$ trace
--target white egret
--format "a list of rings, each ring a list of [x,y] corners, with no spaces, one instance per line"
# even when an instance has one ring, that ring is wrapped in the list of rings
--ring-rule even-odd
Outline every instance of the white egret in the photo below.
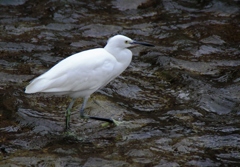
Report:
[[[80,109],[80,117],[85,118],[92,119],[114,123],[113,119],[104,118],[88,116],[84,115],[84,109],[89,98],[91,94],[108,84],[112,80],[121,74],[129,65],[132,59],[132,52],[127,48],[136,45],[155,46],[150,44],[142,42],[138,42],[131,39],[125,36],[121,35],[116,35],[108,40],[107,44],[104,48],[100,48],[92,49],[80,52],[68,57],[60,62],[54,66],[48,71],[40,76],[34,79],[26,88],[25,93],[31,93],[44,92],[51,93],[59,95],[66,95],[71,96],[72,100],[67,109],[66,114],[66,129],[68,129],[70,124],[70,116],[71,110],[76,98],[80,97],[84,98],[83,103]]]

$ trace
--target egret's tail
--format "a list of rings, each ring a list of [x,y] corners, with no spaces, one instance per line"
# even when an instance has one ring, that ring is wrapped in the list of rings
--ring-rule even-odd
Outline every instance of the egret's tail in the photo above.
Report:
[[[45,79],[37,78],[31,82],[30,83],[26,88],[25,91],[25,93],[29,94],[38,92],[42,92],[46,87],[46,83]]]

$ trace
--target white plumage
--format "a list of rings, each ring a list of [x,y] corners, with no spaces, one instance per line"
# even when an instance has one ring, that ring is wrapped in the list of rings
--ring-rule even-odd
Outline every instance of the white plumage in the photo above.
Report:
[[[84,102],[81,108],[80,112],[82,117],[86,117],[82,114],[86,103],[90,95],[100,88],[108,84],[112,80],[122,73],[129,65],[132,59],[132,52],[127,48],[134,45],[139,44],[149,46],[153,46],[153,45],[145,43],[133,41],[133,40],[125,36],[121,35],[116,35],[108,40],[107,44],[104,48],[100,48],[92,49],[75,54],[61,61],[53,67],[48,71],[40,76],[34,79],[26,88],[25,93],[30,93],[45,92],[63,95],[67,95],[73,98],[73,100],[69,106],[67,112],[67,116],[70,117],[70,111],[74,102],[76,98],[80,97],[84,97]],[[114,122],[110,119],[100,118],[96,117],[87,117],[88,118],[111,122]],[[71,118],[66,118],[66,125],[68,129],[69,119]]]

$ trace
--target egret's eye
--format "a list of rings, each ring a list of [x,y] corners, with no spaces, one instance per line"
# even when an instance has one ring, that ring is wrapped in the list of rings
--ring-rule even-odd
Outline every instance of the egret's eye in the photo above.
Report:
[[[126,39],[125,44],[129,44],[129,40],[128,42]]]

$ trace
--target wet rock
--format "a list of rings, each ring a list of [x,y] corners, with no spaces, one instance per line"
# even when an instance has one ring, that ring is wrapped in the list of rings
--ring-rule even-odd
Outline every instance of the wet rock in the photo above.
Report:
[[[33,127],[32,133],[40,134],[41,135],[45,135],[55,131],[62,131],[63,129],[64,128],[60,125],[59,125],[57,121],[53,121],[54,119],[53,115],[46,113],[41,113],[39,112],[26,109],[19,109],[18,112],[19,118],[18,116],[18,121],[20,121],[20,125],[23,126],[29,126]],[[49,118],[52,118],[52,120],[47,119]],[[57,119],[57,118],[58,117],[54,118]]]
[[[233,107],[234,107],[235,103],[231,101],[227,100],[227,98],[225,97],[221,97],[218,93],[218,96],[217,96],[213,94],[209,95],[203,95],[201,98],[200,103],[199,101],[199,106],[203,109],[209,112],[213,112],[222,115],[227,114],[231,112]]]
[[[209,135],[201,136],[198,138],[200,142],[199,142],[198,146],[203,146],[204,143],[204,147],[209,148],[215,150],[220,150],[229,147],[233,146],[234,147],[239,148],[239,146],[235,144],[239,144],[240,142],[239,138],[240,136],[237,134],[232,134],[228,135],[221,136],[215,135]],[[193,138],[193,139],[195,142],[197,138]]]
[[[118,127],[115,128],[120,130],[123,129],[136,129],[141,128],[145,126],[150,123],[156,123],[156,121],[152,119],[131,119],[133,120],[123,121],[121,123]],[[127,136],[122,137],[127,139],[129,137]]]
[[[147,2],[147,0],[134,0],[130,1],[126,0],[116,0],[118,1],[113,1],[113,5],[117,8],[122,11],[134,9],[138,9],[136,8],[141,5],[143,3]]]
[[[57,39],[56,35],[52,32],[46,31],[41,31],[41,33],[39,33],[37,37],[39,38],[37,39],[41,39],[40,40],[42,39],[49,40],[56,40]]]
[[[37,53],[33,55],[32,56],[43,61],[47,63],[51,63],[55,64],[63,59],[62,57],[52,56],[51,52],[49,55],[49,53],[43,54],[45,53],[38,54],[40,53]]]
[[[150,151],[145,149],[142,150],[138,150],[134,149],[135,150],[131,150],[125,155],[133,157],[152,157],[153,155],[154,154]]]
[[[199,92],[200,94],[199,107],[209,112],[213,112],[222,115],[230,113],[236,104],[236,100],[235,98],[238,93],[238,92],[230,94],[224,92],[227,91],[228,93],[228,89],[223,89],[219,90],[212,87],[211,90],[210,92],[210,90],[206,92],[205,91],[201,91]],[[231,90],[230,86],[229,89],[230,90]],[[204,92],[206,93],[203,93]]]
[[[207,159],[199,160],[192,160],[186,163],[186,165],[194,166],[209,167],[217,167],[221,165],[220,163],[217,163],[208,158]]]
[[[180,94],[177,96],[181,99],[186,100],[190,100],[189,93],[190,92],[186,92],[186,93],[182,91],[178,93]]]
[[[66,155],[67,154],[72,155],[70,154],[74,154],[78,151],[77,150],[73,148],[73,149],[66,150],[62,148],[58,148],[53,151],[54,152],[60,154]]]
[[[191,62],[179,59],[166,57],[164,56],[162,56],[158,58],[158,62],[163,66],[167,67],[171,67],[179,69],[184,69],[193,72],[197,72],[201,74],[208,75],[215,75],[219,73],[219,71],[213,64],[215,63],[207,62]]]
[[[238,160],[240,159],[239,154],[239,152],[237,151],[230,151],[232,152],[219,154],[216,156],[222,161],[225,163],[231,163],[231,161]],[[235,164],[238,165],[238,163]]]
[[[220,36],[215,35],[208,37],[201,40],[202,43],[207,43],[221,45],[225,43],[225,41],[220,39],[222,38],[218,37]]]
[[[195,10],[190,8],[191,7],[186,7],[182,5],[179,5],[181,4],[172,0],[168,1],[169,0],[163,0],[163,3],[162,1],[165,10],[169,11],[169,13],[180,13],[182,10],[185,11],[191,12]]]
[[[234,14],[237,14],[239,12],[239,8],[233,4],[230,4],[226,2],[223,2],[214,0],[212,4],[211,2],[208,6],[205,7],[207,8],[202,11],[214,13],[217,16],[228,17]]]
[[[133,158],[133,162],[144,165],[151,165],[152,160],[147,158]]]
[[[152,149],[152,150],[165,153],[170,152],[174,152],[174,148],[171,146],[173,141],[171,140],[173,139],[167,138],[162,137],[162,138],[155,141],[155,145]]]
[[[9,5],[14,5],[15,6],[24,4],[27,0],[14,0],[10,1],[6,0],[1,0],[0,3],[2,5],[8,6]]]
[[[51,47],[49,46],[39,45],[35,45],[27,43],[21,43],[5,42],[0,42],[0,51],[7,51],[12,52],[21,51],[25,51],[30,52],[34,50],[36,51],[37,50],[46,51],[51,49]]]
[[[191,117],[193,116],[200,117],[204,116],[202,114],[197,111],[193,109],[190,109],[186,110],[188,109],[185,110],[169,111],[165,114],[168,115],[172,115],[172,117],[175,117],[179,119],[183,119],[184,121],[188,121],[194,118]]]
[[[83,35],[83,36],[88,37],[100,38],[103,37],[109,37],[113,34],[116,34],[123,29],[121,28],[123,27],[111,25],[94,24],[92,24],[92,25],[88,25],[81,28],[81,30],[84,30]]]
[[[139,96],[139,92],[141,92],[141,90],[138,86],[134,85],[120,84],[122,85],[117,85],[119,86],[115,88],[118,94],[124,97],[132,99],[137,98]]]
[[[36,28],[30,27],[26,27],[26,25],[12,26],[14,25],[8,25],[4,26],[5,31],[9,32],[8,33],[8,34],[13,35],[21,35],[28,32],[32,31]]]
[[[131,164],[126,163],[128,162],[113,160],[109,160],[98,158],[91,158],[93,157],[89,158],[85,164],[84,163],[83,167],[93,167],[91,166],[100,167],[111,167],[109,166],[122,167],[128,166]]]
[[[23,166],[27,165],[31,165],[48,166],[67,166],[65,165],[74,166],[80,166],[81,163],[82,165],[82,161],[81,159],[69,156],[61,157],[55,158],[57,157],[51,156],[47,156],[43,154],[39,154],[36,156],[37,155],[27,156],[21,156],[12,158],[12,160],[10,163],[9,161],[5,161],[5,165],[23,165]],[[23,152],[22,153],[23,155]]]
[[[47,25],[46,26],[45,28],[50,30],[59,31],[68,31],[77,27],[77,25],[73,24],[65,24],[55,23],[51,23]]]
[[[82,40],[78,42],[72,42],[70,45],[74,47],[79,48],[84,47],[95,46],[95,42],[89,41],[84,41]]]
[[[141,140],[145,140],[155,136],[160,136],[162,133],[162,131],[158,130],[151,130],[151,132],[147,132],[147,134],[145,131],[141,131],[134,133],[132,133],[123,137],[125,140],[126,138],[128,143],[129,142],[136,140],[136,139]]]
[[[221,53],[222,51],[222,50],[211,46],[203,45],[196,51],[192,51],[192,54],[196,56],[197,57],[201,57],[199,56],[215,53]]]
[[[184,139],[175,144],[174,144],[173,148],[178,152],[181,152],[185,154],[188,154],[192,152],[201,152],[201,150],[199,150],[196,146],[195,148],[194,142],[195,141],[190,139],[192,138],[188,139],[190,138],[185,138],[187,139]],[[201,143],[198,144],[201,145]]]
[[[171,167],[169,166],[174,167],[179,167],[181,166],[177,163],[175,162],[170,162],[163,160],[161,160],[159,164],[154,166],[155,167]]]
[[[71,14],[65,13],[66,12],[61,10],[55,13],[54,14],[53,19],[58,22],[69,23],[67,24],[71,23],[74,23],[78,21],[78,19],[82,17],[80,14],[74,13]]]
[[[0,83],[4,84],[9,83],[21,83],[30,79],[31,77],[32,79],[32,76],[26,75],[19,75],[9,74],[1,72],[0,73],[1,80]]]

